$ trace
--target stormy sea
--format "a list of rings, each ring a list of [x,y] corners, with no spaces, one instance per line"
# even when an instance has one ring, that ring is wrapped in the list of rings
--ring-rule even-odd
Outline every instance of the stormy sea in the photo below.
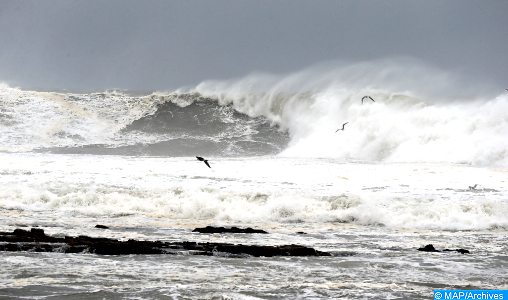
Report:
[[[104,91],[28,90],[2,84],[0,90],[0,232],[40,227],[48,235],[57,237],[82,235],[123,240],[214,242],[249,245],[301,245],[327,252],[332,256],[234,256],[218,252],[208,256],[185,253],[162,255],[99,255],[95,253],[75,253],[24,251],[0,251],[0,299],[432,299],[435,289],[508,289],[508,91],[492,94],[472,91],[472,86],[456,90],[445,75],[413,79],[386,68],[376,72],[377,81],[367,77],[372,73],[344,68],[319,71],[319,76],[308,76],[310,71],[281,76],[255,74],[232,81],[207,81],[193,87],[169,91],[108,90]],[[225,233],[207,234],[192,232],[195,228],[210,226],[264,229],[268,234]],[[426,252],[417,250],[431,244],[440,252]],[[443,249],[467,249],[467,254]],[[195,158],[205,157],[210,167]],[[109,229],[95,228],[98,223]]]

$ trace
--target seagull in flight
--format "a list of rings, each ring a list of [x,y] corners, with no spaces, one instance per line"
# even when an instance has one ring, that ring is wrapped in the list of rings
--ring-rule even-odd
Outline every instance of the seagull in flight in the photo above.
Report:
[[[211,167],[208,162],[208,160],[207,160],[202,157],[196,156],[196,157],[199,161],[203,161],[210,169]]]
[[[478,184],[473,185],[475,186],[469,186],[469,190],[475,190]]]
[[[375,102],[373,98],[369,96],[365,96],[363,97],[362,98],[362,105],[364,100],[365,99],[369,99],[373,101],[374,102]]]
[[[341,130],[343,131],[346,124],[348,124],[348,122],[347,122],[343,124],[341,129],[339,129],[335,132],[337,132]]]

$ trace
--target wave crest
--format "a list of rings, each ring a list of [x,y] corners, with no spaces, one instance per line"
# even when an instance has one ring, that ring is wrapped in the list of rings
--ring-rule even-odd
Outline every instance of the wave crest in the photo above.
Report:
[[[505,113],[508,108],[508,93],[504,92],[498,95],[484,92],[487,87],[471,83],[445,72],[431,68],[411,59],[402,59],[348,64],[340,63],[316,66],[296,73],[283,76],[256,73],[239,80],[207,81],[192,89],[137,96],[115,91],[86,94],[35,92],[0,86],[1,151],[32,151],[36,149],[81,153],[178,156],[198,152],[202,154],[222,156],[278,154],[291,157],[314,157],[377,162],[449,162],[485,165],[508,166],[508,118]],[[370,95],[374,101],[361,102],[364,95]],[[346,122],[345,130],[336,132]]]

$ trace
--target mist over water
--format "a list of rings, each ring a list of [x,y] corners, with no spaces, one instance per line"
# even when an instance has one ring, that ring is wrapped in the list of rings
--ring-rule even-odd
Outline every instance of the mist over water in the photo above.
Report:
[[[401,162],[405,161],[456,162],[483,165],[507,165],[506,141],[503,137],[508,133],[508,120],[505,114],[508,96],[500,88],[497,94],[492,92],[493,86],[472,82],[451,73],[434,69],[412,59],[386,60],[353,64],[337,64],[316,66],[300,72],[283,77],[266,76],[255,74],[238,81],[218,82],[203,82],[195,90],[208,97],[219,97],[219,103],[231,104],[238,110],[251,116],[263,115],[291,136],[291,142],[281,155],[292,157],[322,157],[370,161]],[[368,100],[362,105],[361,98],[366,95],[372,96],[375,102]],[[347,121],[346,130],[335,133]],[[266,91],[261,97],[256,92],[260,90]]]

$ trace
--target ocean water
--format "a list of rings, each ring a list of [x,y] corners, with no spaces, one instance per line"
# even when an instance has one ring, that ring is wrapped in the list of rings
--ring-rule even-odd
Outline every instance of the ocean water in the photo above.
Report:
[[[124,239],[217,242],[267,245],[300,244],[332,253],[332,257],[246,257],[171,255],[98,256],[93,254],[1,252],[0,299],[432,299],[434,289],[508,289],[508,92],[489,95],[474,92],[474,88],[452,89],[457,85],[444,76],[424,76],[417,83],[397,68],[381,68],[374,79],[361,65],[347,68],[321,70],[318,77],[315,70],[284,76],[256,74],[234,81],[207,81],[196,87],[167,92],[107,91],[89,93],[65,91],[43,92],[0,85],[0,231],[39,226],[49,235],[83,235]],[[208,225],[250,227],[267,230],[267,235],[191,233],[194,228]],[[432,243],[438,250],[463,248],[472,252],[464,255],[456,252],[424,253],[416,249]],[[196,159],[196,155],[208,158],[211,168]],[[108,231],[94,228],[96,223],[109,226]],[[376,100],[360,102],[366,94]],[[418,67],[408,74],[422,74]],[[345,130],[336,132],[346,121]]]

